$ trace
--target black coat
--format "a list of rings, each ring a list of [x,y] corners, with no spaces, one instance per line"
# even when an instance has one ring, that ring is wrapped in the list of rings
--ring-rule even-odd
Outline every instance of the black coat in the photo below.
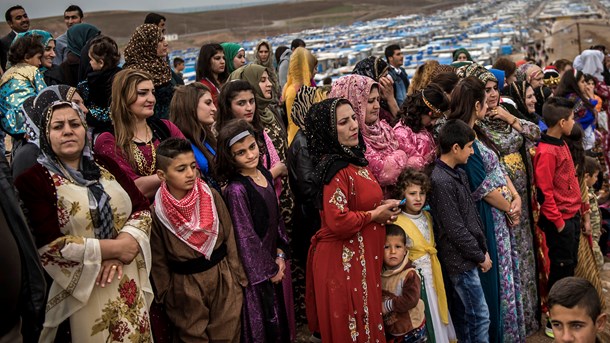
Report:
[[[0,67],[1,65],[3,71],[6,71],[6,67],[8,59],[8,53],[13,40],[16,36],[16,32],[12,31],[10,33],[0,39]]]

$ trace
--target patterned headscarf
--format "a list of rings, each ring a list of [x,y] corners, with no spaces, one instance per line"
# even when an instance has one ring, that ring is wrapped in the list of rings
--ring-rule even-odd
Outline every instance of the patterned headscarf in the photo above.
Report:
[[[67,47],[69,51],[79,57],[81,57],[81,52],[82,50],[89,40],[99,35],[101,32],[98,28],[90,24],[86,23],[80,23],[74,25],[68,29],[67,34]]]
[[[471,63],[471,64],[458,68],[456,74],[461,78],[467,78],[465,77],[473,76],[477,78],[485,84],[490,81],[498,82],[497,78],[488,70],[484,67],[476,63]]]
[[[352,74],[366,76],[378,82],[382,74],[388,71],[389,65],[385,60],[380,57],[371,56],[367,58],[358,62],[354,67]]]
[[[360,166],[364,166],[368,165],[368,160],[364,157],[365,145],[361,134],[359,133],[359,144],[354,147],[347,147],[340,144],[338,140],[337,123],[337,107],[341,101],[345,101],[344,99],[334,98],[329,98],[313,105],[309,111],[309,115],[305,119],[305,130],[308,149],[312,159],[314,167],[313,176],[313,182],[316,188],[316,194],[315,201],[318,208],[322,208],[322,193],[324,185],[329,183],[336,173],[350,164]]]
[[[53,85],[44,89],[36,96],[32,96],[26,99],[22,105],[22,111],[24,112],[26,121],[25,124],[26,135],[28,142],[32,143],[39,147],[39,141],[40,131],[39,124],[42,118],[45,109],[54,102],[59,101],[71,101],[76,92],[76,88],[65,85]]]
[[[438,75],[442,73],[449,72],[455,73],[456,72],[456,68],[454,66],[450,65],[438,64],[434,69],[430,78],[431,80],[435,78]]]
[[[306,118],[312,105],[326,99],[330,90],[330,86],[315,87],[303,86],[298,90],[292,107],[291,116],[294,123],[305,133],[305,124]]]
[[[77,113],[86,132],[87,128],[84,114],[75,103],[60,100],[52,103],[44,109],[43,114],[40,119],[39,127],[44,130],[44,134],[40,135],[39,142],[41,150],[41,154],[38,158],[38,162],[50,171],[67,179],[80,186],[87,188],[89,201],[88,205],[94,229],[95,238],[104,239],[114,238],[115,234],[113,215],[111,207],[109,202],[110,198],[99,181],[101,174],[101,170],[92,157],[91,141],[86,133],[85,136],[85,143],[81,155],[80,164],[78,170],[73,169],[62,162],[53,150],[50,140],[50,136],[51,120],[55,109],[61,106],[68,106],[73,109]]]
[[[515,102],[516,108],[521,116],[521,118],[534,122],[538,122],[538,119],[535,113],[530,114],[525,103],[526,92],[528,87],[531,87],[531,85],[525,81],[516,81],[509,85],[502,91],[502,95],[508,96]]]
[[[290,87],[294,87],[297,91],[302,85],[310,86],[314,68],[318,62],[317,58],[308,50],[302,47],[297,47],[292,53],[290,59],[287,80],[283,90],[283,97],[285,100],[287,91]]]
[[[542,70],[538,65],[530,63],[527,63],[520,66],[519,69],[523,74],[525,76],[525,80],[531,83],[531,80],[544,72]]]
[[[157,55],[158,44],[163,38],[162,34],[157,25],[151,24],[143,24],[136,28],[127,45],[124,52],[125,60],[123,69],[136,69],[147,72],[152,76],[154,86],[161,86],[171,80],[171,70],[166,58]]]
[[[266,70],[269,74],[269,69],[257,64],[249,64],[239,68],[230,74],[229,80],[241,80],[246,81],[251,85],[254,90],[256,101],[256,113],[264,124],[273,124],[275,120],[273,112],[266,110],[272,101],[272,98],[265,98],[259,84],[262,76]]]
[[[16,35],[11,44],[13,44],[19,39],[23,37],[35,35],[43,37],[42,38],[41,42],[45,48],[46,48],[50,41],[54,40],[53,36],[48,32],[43,30],[34,29],[24,32],[22,32]]]
[[[231,73],[236,70],[233,64],[233,60],[237,54],[241,51],[245,49],[238,44],[236,43],[227,42],[219,44],[222,46],[224,53],[226,62],[226,66],[229,73]]]
[[[389,145],[392,150],[398,149],[398,143],[394,138],[392,128],[384,122],[383,123],[378,119],[374,124],[366,124],[365,120],[367,103],[372,87],[376,85],[379,87],[377,82],[370,78],[365,76],[352,74],[341,77],[336,81],[332,87],[329,97],[335,97],[344,98],[350,101],[357,117],[359,125],[359,129],[367,145],[377,150],[381,150],[386,149]]]

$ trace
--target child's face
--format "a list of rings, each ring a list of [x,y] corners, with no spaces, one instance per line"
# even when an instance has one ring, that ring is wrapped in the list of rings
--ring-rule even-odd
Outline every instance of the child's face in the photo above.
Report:
[[[596,183],[598,179],[599,171],[595,171],[592,176],[587,173],[585,175],[585,180],[587,187],[591,187]]]
[[[575,122],[574,119],[574,114],[573,111],[567,119],[561,119],[559,123],[561,125],[562,135],[567,136],[571,134]]]
[[[558,305],[554,305],[550,310],[551,321],[554,335],[555,335],[555,342],[560,343],[595,343],[597,332],[602,331],[606,320],[606,314],[601,314],[594,323],[586,309],[577,305],[571,309]]]
[[[392,268],[398,266],[402,263],[407,254],[408,251],[405,245],[404,240],[401,236],[386,236],[386,241],[384,247],[384,266]]]
[[[423,206],[424,206],[426,199],[426,193],[422,189],[421,185],[411,184],[406,187],[403,195],[406,199],[406,203],[404,207],[405,212],[409,214],[415,215],[420,213]]]
[[[468,159],[474,152],[473,145],[474,141],[470,142],[469,142],[463,147],[465,148],[460,148],[458,144],[453,145],[454,156],[457,163],[458,164],[466,164],[468,160]]]
[[[93,71],[97,71],[102,70],[103,66],[103,60],[97,61],[89,52],[90,64],[90,65]]]
[[[245,170],[256,169],[258,165],[259,161],[259,149],[257,143],[255,139],[252,135],[248,135],[240,142],[238,142],[231,146],[231,152],[236,163],[239,166],[240,170]]]
[[[165,181],[170,192],[175,198],[181,198],[193,188],[198,176],[197,164],[193,152],[188,152],[177,155],[167,167],[166,171],[158,170],[158,175],[161,180]]]

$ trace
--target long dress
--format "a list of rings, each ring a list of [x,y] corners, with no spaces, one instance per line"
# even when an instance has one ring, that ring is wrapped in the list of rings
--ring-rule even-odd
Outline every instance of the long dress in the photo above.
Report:
[[[271,342],[268,336],[273,335],[276,342],[289,342],[291,333],[294,327],[294,321],[289,320],[287,308],[292,309],[292,294],[285,292],[284,283],[291,283],[290,266],[286,263],[285,277],[282,283],[272,284],[269,279],[277,274],[278,267],[275,262],[278,246],[287,252],[288,241],[280,215],[273,185],[268,183],[267,187],[261,187],[248,178],[247,182],[260,194],[266,206],[268,223],[266,231],[260,235],[255,230],[255,226],[247,189],[242,183],[235,181],[228,184],[223,193],[228,208],[234,225],[236,243],[242,264],[248,279],[248,286],[244,290],[244,295],[242,313],[242,342]]]
[[[374,209],[383,199],[382,191],[378,183],[369,169],[350,164],[336,174],[323,190],[323,209],[320,213],[322,222],[321,228],[312,239],[312,244],[309,251],[307,270],[307,312],[310,328],[319,329],[322,336],[322,341],[327,343],[351,341],[356,342],[385,342],[385,338],[382,317],[381,276],[384,252],[385,230],[383,226],[371,220],[370,214],[365,212]]]
[[[69,318],[71,337],[72,342],[101,342],[113,341],[152,342],[148,309],[153,297],[153,293],[148,277],[151,267],[151,255],[149,241],[151,219],[147,201],[128,178],[121,173],[119,167],[111,161],[96,157],[101,173],[100,182],[109,196],[114,220],[115,237],[120,233],[128,233],[136,239],[141,250],[131,263],[123,266],[123,277],[119,280],[115,279],[104,287],[95,284],[102,262],[99,240],[95,238],[91,220],[87,190],[38,164],[21,175],[15,182],[26,207],[33,215],[29,217],[43,267],[52,280],[48,298],[44,326],[40,342],[54,342],[60,324]]]
[[[534,233],[530,204],[531,197],[532,174],[531,159],[529,153],[529,148],[540,139],[540,130],[538,125],[523,119],[519,119],[520,124],[523,129],[521,133],[507,125],[485,125],[486,121],[482,121],[480,126],[497,147],[501,155],[500,162],[504,168],[518,193],[520,194],[522,201],[520,224],[510,229],[511,244],[514,262],[519,271],[524,320],[526,328],[526,335],[531,335],[539,329],[539,300],[537,290],[536,264],[533,231]],[[522,154],[526,156],[525,161]]]
[[[413,241],[413,246],[409,250],[409,257],[413,262],[414,266],[421,271],[426,291],[426,302],[430,309],[430,314],[431,318],[427,318],[427,326],[432,325],[434,332],[435,343],[448,343],[457,341],[455,330],[448,309],[448,305],[440,263],[437,256],[437,251],[435,245],[434,234],[432,230],[432,218],[426,211],[422,211],[419,215],[411,215],[403,212],[398,217],[395,224],[401,227]],[[447,315],[446,322],[441,318],[445,315]]]
[[[477,205],[484,227],[490,257],[492,261],[492,267],[487,273],[480,273],[480,278],[490,313],[490,342],[525,342],[525,327],[523,321],[523,308],[521,299],[519,274],[513,259],[510,235],[510,230],[503,212],[489,205],[483,198],[491,192],[500,189],[505,197],[510,196],[505,177],[505,173],[496,154],[477,139],[475,138],[474,153],[463,167],[468,176],[473,198]]]

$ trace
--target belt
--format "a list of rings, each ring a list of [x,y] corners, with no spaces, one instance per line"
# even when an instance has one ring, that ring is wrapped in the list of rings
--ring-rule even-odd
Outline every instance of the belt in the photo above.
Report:
[[[227,251],[226,244],[224,243],[215,250],[214,250],[209,260],[202,256],[198,258],[192,259],[185,261],[178,261],[168,260],[168,266],[171,272],[182,275],[187,275],[200,273],[206,271],[210,269],[216,265],[227,255]]]

